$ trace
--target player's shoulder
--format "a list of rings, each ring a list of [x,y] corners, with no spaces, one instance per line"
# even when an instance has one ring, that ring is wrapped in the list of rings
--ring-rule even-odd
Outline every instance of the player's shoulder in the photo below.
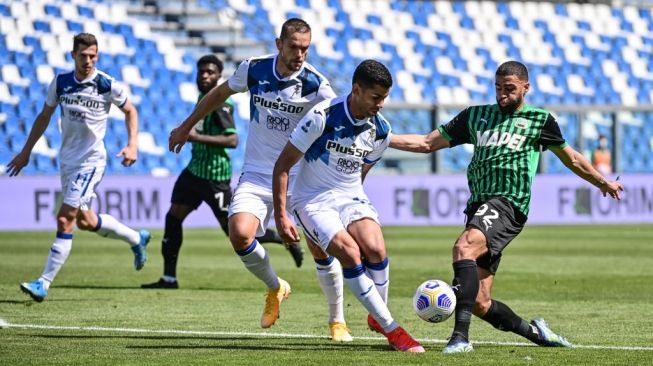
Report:
[[[96,69],[96,75],[93,80],[96,84],[99,94],[103,94],[111,91],[112,86],[115,85],[116,79],[110,75],[103,71]]]
[[[254,56],[250,57],[243,61],[246,63],[251,67],[257,65],[261,64],[270,63],[274,61],[275,55],[273,54],[266,54],[268,55]]]
[[[326,82],[328,82],[328,80],[323,74],[318,71],[316,67],[311,64],[305,61],[304,65],[303,70],[304,77],[311,79],[312,78],[317,79],[319,83]]]
[[[391,130],[391,126],[388,120],[379,112],[377,115],[371,118],[376,130],[376,139],[379,140],[385,139],[389,134]]]

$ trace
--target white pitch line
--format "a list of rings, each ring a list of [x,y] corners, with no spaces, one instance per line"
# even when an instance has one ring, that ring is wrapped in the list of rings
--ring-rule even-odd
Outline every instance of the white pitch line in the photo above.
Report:
[[[2,325],[7,328],[32,329],[93,331],[108,332],[169,334],[190,335],[234,336],[245,336],[265,338],[293,338],[316,339],[328,339],[328,337],[319,335],[290,333],[269,333],[247,332],[205,331],[162,329],[120,328],[115,328],[95,326],[63,326],[49,325],[27,324],[15,324],[7,323]],[[653,347],[639,346],[618,346],[596,345],[574,345],[575,349],[621,350],[632,351],[653,351]],[[517,342],[479,341],[475,341],[474,344],[487,345],[530,347],[535,346],[531,343]],[[434,343],[445,344],[448,340],[423,338],[418,340],[423,343]],[[383,337],[355,336],[354,339],[365,340],[387,340]]]

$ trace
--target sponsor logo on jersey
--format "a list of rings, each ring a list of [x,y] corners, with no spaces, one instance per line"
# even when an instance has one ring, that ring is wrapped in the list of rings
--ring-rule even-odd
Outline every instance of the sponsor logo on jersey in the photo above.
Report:
[[[268,129],[280,131],[287,131],[289,128],[290,122],[289,118],[269,115],[267,117],[266,126]]]
[[[66,95],[61,95],[59,99],[61,104],[70,105],[77,105],[82,106],[88,108],[99,109],[103,104],[102,102],[95,100],[88,99],[84,99],[79,96],[75,97],[71,97]]]
[[[370,149],[366,149],[354,146],[356,145],[347,146],[343,145],[333,140],[327,140],[326,145],[326,149],[330,151],[362,158],[366,157],[372,150]]]
[[[517,151],[521,151],[522,146],[526,141],[526,137],[518,134],[512,134],[508,132],[501,132],[488,130],[483,132],[477,131],[477,139],[476,146],[483,147],[498,146],[496,147],[505,146],[509,149]]]
[[[259,107],[266,108],[294,114],[299,114],[303,112],[304,108],[303,106],[296,105],[289,103],[283,102],[281,98],[271,99],[263,97],[255,94],[252,98],[254,106]]]
[[[350,160],[345,158],[339,158],[337,162],[336,169],[339,173],[340,172],[347,174],[354,174],[360,171],[361,169],[361,162],[357,161]]]
[[[524,129],[528,128],[528,127],[530,123],[529,121],[523,118],[518,118],[514,120],[513,119],[513,123],[516,128]]]

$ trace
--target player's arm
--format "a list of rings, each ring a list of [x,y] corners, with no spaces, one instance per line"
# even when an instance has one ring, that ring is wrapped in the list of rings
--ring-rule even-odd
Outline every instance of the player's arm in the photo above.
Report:
[[[604,196],[609,193],[611,197],[620,200],[621,198],[619,192],[625,188],[618,182],[608,182],[592,165],[584,156],[566,143],[563,137],[556,119],[553,115],[549,114],[542,129],[538,142],[542,146],[551,150],[567,168],[583,179],[597,187],[601,190]]]
[[[220,135],[209,135],[199,134],[193,129],[189,132],[188,141],[193,142],[197,142],[218,147],[231,148],[236,148],[239,142],[238,135],[235,133]]]
[[[444,148],[456,146],[465,143],[470,143],[470,134],[468,125],[469,111],[466,109],[461,112],[448,123],[439,127],[426,135],[405,135],[391,134],[390,147],[401,150],[422,153],[430,153]]]
[[[226,81],[210,90],[195,107],[192,113],[176,128],[171,131],[169,138],[169,151],[179,153],[184,144],[187,142],[191,130],[197,123],[218,106],[222,105],[229,97],[237,92],[231,89],[227,81]]]
[[[368,173],[372,168],[375,165],[373,164],[363,164],[362,168],[361,169],[361,182],[364,182],[365,178]]]
[[[116,157],[123,156],[122,166],[128,167],[134,164],[137,159],[138,151],[138,144],[137,140],[138,134],[138,114],[137,110],[129,100],[126,100],[124,104],[119,108],[125,115],[125,121],[128,137],[128,145],[119,151]]]
[[[604,196],[608,194],[613,198],[620,200],[621,198],[619,192],[624,190],[623,185],[616,181],[611,182],[605,179],[592,165],[583,155],[568,145],[562,147],[551,146],[550,149],[561,161],[564,165],[580,177],[600,189]]]
[[[430,153],[450,146],[449,141],[437,129],[426,135],[404,134],[392,134],[392,135],[389,147],[400,150],[421,153]]]
[[[225,103],[213,113],[212,117],[213,119],[212,123],[215,123],[222,127],[223,131],[220,135],[210,135],[197,133],[196,129],[191,129],[188,141],[206,144],[218,147],[229,148],[236,148],[239,142],[238,136],[236,132],[235,124],[233,116],[233,106],[229,103]]]
[[[43,108],[36,118],[34,122],[27,140],[21,152],[14,157],[7,165],[7,173],[10,177],[18,175],[23,168],[28,164],[31,153],[36,143],[41,137],[49,125],[51,118],[57,106],[50,106],[46,103],[44,103]]]
[[[287,204],[288,182],[290,169],[301,159],[304,154],[290,142],[288,142],[279,156],[273,170],[273,195],[275,222],[279,233],[285,243],[287,243],[299,241],[299,233],[288,216],[286,210]]]

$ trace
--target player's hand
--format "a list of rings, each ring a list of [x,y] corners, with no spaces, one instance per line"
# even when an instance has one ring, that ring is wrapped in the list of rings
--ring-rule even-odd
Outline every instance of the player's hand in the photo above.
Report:
[[[128,146],[122,149],[116,156],[117,157],[123,157],[122,165],[126,167],[129,167],[135,163],[137,159],[137,153],[138,155],[137,149],[138,151],[137,146],[128,145]]]
[[[278,232],[282,239],[284,243],[298,242],[300,239],[299,233],[297,229],[291,220],[286,216],[275,218],[275,222],[277,227]]]
[[[620,191],[624,191],[624,186],[620,183],[617,181],[608,182],[606,181],[600,188],[601,192],[602,192],[604,197],[605,197],[609,194],[612,198],[619,200],[621,200]]]
[[[190,130],[181,125],[175,128],[170,132],[169,141],[169,151],[172,152],[179,153],[184,144],[188,141],[190,132]]]
[[[17,155],[8,163],[7,168],[7,173],[10,177],[17,176],[20,172],[29,162],[30,154],[22,152]]]

